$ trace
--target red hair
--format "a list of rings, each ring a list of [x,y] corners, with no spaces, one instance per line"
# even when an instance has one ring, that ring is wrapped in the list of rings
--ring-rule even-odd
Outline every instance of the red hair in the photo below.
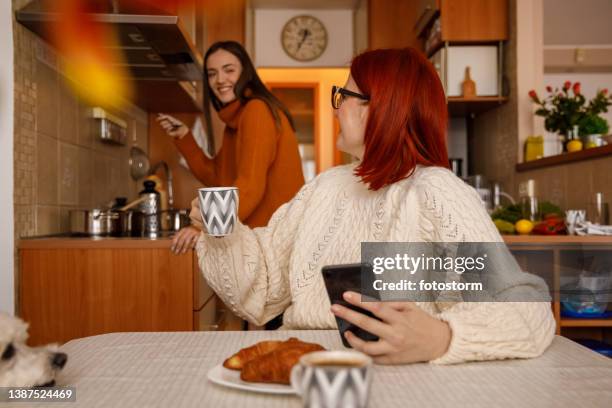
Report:
[[[350,71],[353,78],[362,93],[370,97],[369,110],[364,139],[365,148],[364,157],[354,173],[372,190],[376,190],[408,177],[413,173],[416,165],[449,167],[446,138],[448,116],[445,95],[437,73],[432,65],[420,51],[410,47],[401,49],[383,49],[364,52],[353,59]]]

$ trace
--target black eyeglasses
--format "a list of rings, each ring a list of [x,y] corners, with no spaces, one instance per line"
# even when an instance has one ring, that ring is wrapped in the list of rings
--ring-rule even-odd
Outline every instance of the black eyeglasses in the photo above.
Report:
[[[358,98],[364,100],[369,101],[371,97],[350,91],[343,88],[342,87],[332,86],[331,99],[331,104],[334,109],[339,109],[343,101],[346,96],[350,96]]]

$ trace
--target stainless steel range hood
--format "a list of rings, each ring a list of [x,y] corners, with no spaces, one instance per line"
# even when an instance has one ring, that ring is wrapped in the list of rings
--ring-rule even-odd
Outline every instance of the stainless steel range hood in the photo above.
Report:
[[[134,2],[123,2],[115,0],[106,2],[97,2],[103,5],[108,4],[99,12],[90,14],[93,21],[111,25],[115,28],[119,39],[119,45],[124,55],[132,79],[135,83],[137,90],[136,102],[148,110],[185,111],[202,110],[202,104],[198,97],[198,84],[203,78],[203,58],[194,46],[178,16],[165,14],[157,10],[147,9],[145,14],[134,14],[134,8],[129,8]],[[16,12],[16,20],[45,40],[48,35],[45,25],[50,22],[57,21],[58,17],[52,6],[54,0],[35,0]],[[151,98],[169,100],[169,104],[159,100],[152,102]],[[141,13],[144,8],[137,9]],[[157,93],[160,98],[154,98]]]

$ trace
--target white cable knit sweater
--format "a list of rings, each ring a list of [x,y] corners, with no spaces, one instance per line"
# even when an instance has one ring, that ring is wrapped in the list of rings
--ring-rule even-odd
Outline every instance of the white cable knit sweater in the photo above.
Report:
[[[219,239],[202,234],[197,246],[200,266],[204,276],[212,288],[235,313],[260,326],[284,311],[283,329],[328,329],[336,327],[320,270],[325,265],[361,262],[360,242],[367,241],[412,242],[501,242],[501,237],[482,205],[476,192],[445,168],[417,166],[412,176],[376,192],[370,191],[353,173],[355,164],[331,168],[303,187],[295,197],[276,211],[267,227],[251,229],[238,222],[232,235]],[[550,307],[548,303],[480,303],[462,302],[447,306],[433,302],[416,304],[433,316],[449,323],[452,330],[452,339],[447,353],[433,362],[449,364],[466,361],[539,356],[553,340],[555,324]],[[530,291],[531,281],[517,282]]]

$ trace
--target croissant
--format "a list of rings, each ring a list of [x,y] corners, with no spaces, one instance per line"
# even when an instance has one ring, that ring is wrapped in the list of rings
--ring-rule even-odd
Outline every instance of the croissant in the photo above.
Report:
[[[223,366],[226,368],[234,370],[241,370],[246,363],[251,360],[273,351],[275,349],[284,342],[282,341],[263,341],[242,349],[224,361]]]
[[[304,354],[325,349],[321,345],[314,343],[308,343],[302,342],[295,338],[291,338],[279,346],[274,350],[264,355],[249,361],[243,366],[240,377],[242,381],[269,383],[290,384],[290,374],[293,367]]]

